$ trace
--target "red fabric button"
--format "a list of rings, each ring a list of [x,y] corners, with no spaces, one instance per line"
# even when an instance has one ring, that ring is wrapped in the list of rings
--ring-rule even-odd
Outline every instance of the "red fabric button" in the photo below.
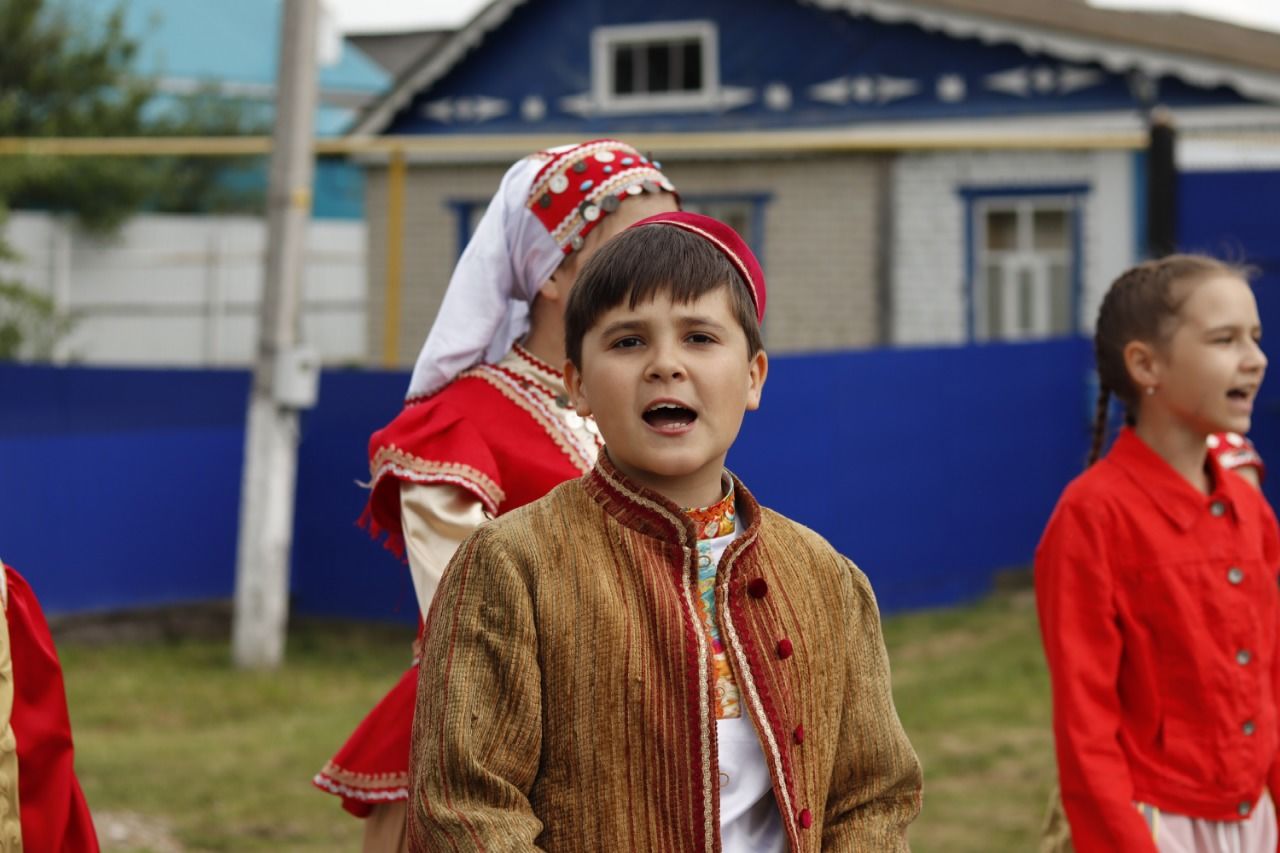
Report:
[[[747,591],[750,596],[757,599],[765,597],[768,591],[768,585],[765,579],[757,576],[747,583]]]
[[[798,819],[801,826],[806,829],[810,828],[812,826],[813,820],[810,810],[806,809],[802,809],[798,815]]]
[[[794,649],[791,641],[787,638],[782,638],[777,645],[777,650],[778,656],[782,659],[788,659],[793,653]]]
[[[804,730],[803,725],[798,725],[794,731],[794,740],[796,744],[802,744],[804,739]]]

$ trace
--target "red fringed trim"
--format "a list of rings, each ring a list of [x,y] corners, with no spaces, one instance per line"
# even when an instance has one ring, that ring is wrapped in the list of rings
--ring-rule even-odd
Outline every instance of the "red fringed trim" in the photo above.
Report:
[[[383,527],[375,518],[370,501],[365,507],[356,524],[365,530],[371,538],[376,542],[381,539],[382,546],[402,561],[407,561],[405,540],[403,534],[399,529],[389,530]]]

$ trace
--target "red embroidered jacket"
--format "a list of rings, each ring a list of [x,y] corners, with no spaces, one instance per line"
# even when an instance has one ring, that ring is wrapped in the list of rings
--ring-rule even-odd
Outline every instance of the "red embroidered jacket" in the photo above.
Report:
[[[596,449],[583,447],[556,412],[547,390],[498,365],[482,364],[468,370],[437,394],[410,402],[390,424],[372,435],[369,446],[372,492],[362,521],[374,536],[386,531],[388,549],[403,554],[404,542],[400,512],[400,483],[454,484],[475,496],[494,516],[543,496],[551,487],[591,469]]]
[[[1036,554],[1035,577],[1042,635],[1053,686],[1054,727],[1063,802],[1076,851],[1156,851],[1135,801],[1187,816],[1226,821],[1248,815],[1268,783],[1274,793],[1280,780],[1277,695],[1280,541],[1275,518],[1260,493],[1209,459],[1214,493],[1202,496],[1127,427],[1106,457],[1067,486],[1049,522]]]
[[[370,441],[370,466],[374,484],[363,520],[372,534],[387,533],[386,547],[399,554],[405,549],[399,492],[403,483],[452,484],[475,496],[491,514],[501,514],[546,494],[553,487],[590,469],[596,448],[586,447],[557,411],[550,384],[538,383],[500,365],[482,364],[468,370],[436,394],[408,403],[391,423],[374,434]],[[342,797],[344,808],[359,817],[367,816],[373,806],[407,799],[409,741],[418,671],[415,663],[367,716],[312,781],[318,788]],[[516,346],[515,356],[533,364],[539,373],[559,379],[559,373]]]

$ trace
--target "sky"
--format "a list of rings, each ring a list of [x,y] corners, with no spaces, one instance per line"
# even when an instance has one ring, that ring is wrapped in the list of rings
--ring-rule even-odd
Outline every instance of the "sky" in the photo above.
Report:
[[[439,28],[456,28],[467,22],[489,0],[322,0],[336,20],[339,29],[345,32],[371,32]],[[1090,0],[1092,5],[1118,8],[1179,10],[1208,17],[1217,17],[1250,26],[1280,31],[1280,3],[1275,0]]]

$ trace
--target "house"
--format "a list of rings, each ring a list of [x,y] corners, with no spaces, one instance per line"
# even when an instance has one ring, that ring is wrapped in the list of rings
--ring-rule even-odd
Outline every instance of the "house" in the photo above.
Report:
[[[431,52],[452,34],[451,29],[424,29],[424,30],[362,33],[348,32],[346,40],[375,62],[393,78],[398,77],[419,61],[423,55]]]
[[[1165,109],[1179,129],[1182,169],[1280,169],[1280,36],[1184,15],[1097,9],[1077,0],[754,0],[750,5],[726,0],[493,0],[463,27],[422,55],[362,117],[352,134],[431,141],[410,151],[404,217],[403,308],[390,331],[398,363],[409,364],[439,304],[460,247],[508,162],[541,146],[607,135],[629,139],[661,160],[689,207],[724,218],[740,230],[761,256],[774,294],[764,336],[772,352],[1047,338],[1084,332],[1110,279],[1144,252],[1146,127],[1151,110]],[[384,350],[388,236],[386,158],[367,156],[371,354]]]

